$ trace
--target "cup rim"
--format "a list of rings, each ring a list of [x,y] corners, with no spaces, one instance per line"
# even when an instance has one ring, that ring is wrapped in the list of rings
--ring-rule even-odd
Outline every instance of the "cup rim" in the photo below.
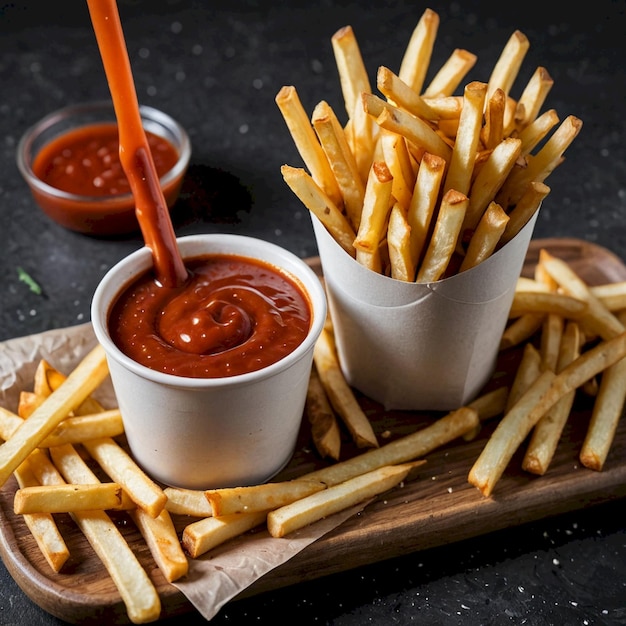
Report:
[[[51,127],[60,120],[69,119],[72,115],[103,111],[115,112],[112,101],[106,100],[100,100],[91,102],[75,104],[60,108],[49,113],[26,129],[20,138],[16,150],[16,161],[18,169],[26,182],[40,193],[59,199],[81,203],[116,204],[134,201],[132,193],[100,196],[81,195],[65,191],[50,185],[39,178],[32,169],[32,158],[28,156],[33,143],[40,134]],[[179,122],[165,112],[150,106],[141,104],[139,108],[142,119],[149,119],[171,130],[179,140],[180,146],[175,146],[178,152],[178,158],[173,167],[160,178],[160,185],[164,187],[177,179],[188,166],[191,156],[191,143],[187,131]]]
[[[135,361],[122,352],[112,340],[108,331],[107,322],[111,302],[107,292],[113,288],[113,297],[117,294],[144,270],[150,267],[151,250],[145,246],[131,253],[107,271],[97,286],[92,299],[91,310],[91,322],[97,339],[103,346],[107,355],[135,374],[154,383],[179,388],[200,390],[249,384],[258,382],[274,376],[306,356],[321,333],[326,319],[327,303],[324,289],[321,282],[311,267],[301,258],[284,248],[271,242],[250,236],[220,233],[210,233],[177,237],[177,243],[182,248],[195,243],[209,241],[221,248],[214,253],[234,254],[263,261],[285,272],[296,281],[307,295],[311,309],[311,324],[305,339],[291,352],[272,364],[255,371],[225,377],[203,378],[179,376],[154,370]],[[281,263],[266,260],[262,255],[255,254],[257,250],[264,250],[281,257]],[[234,250],[228,249],[233,243],[238,247]],[[204,254],[212,254],[213,250],[207,250]]]

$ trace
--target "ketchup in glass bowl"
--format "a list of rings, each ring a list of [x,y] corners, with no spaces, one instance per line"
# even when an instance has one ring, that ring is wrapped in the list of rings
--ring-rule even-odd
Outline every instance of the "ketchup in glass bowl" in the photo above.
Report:
[[[17,147],[17,165],[27,183],[36,202],[47,216],[68,229],[91,235],[102,236],[120,235],[137,231],[139,227],[135,214],[135,201],[120,162],[116,115],[111,102],[105,101],[69,106],[49,114],[27,130],[22,137]],[[167,114],[151,107],[140,106],[140,114],[161,186],[168,208],[172,207],[178,196],[191,154],[189,137],[183,127]]]

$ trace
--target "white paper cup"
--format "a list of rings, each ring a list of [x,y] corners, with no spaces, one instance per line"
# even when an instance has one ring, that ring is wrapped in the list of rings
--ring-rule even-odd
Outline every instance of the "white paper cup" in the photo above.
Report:
[[[126,257],[105,275],[94,294],[91,313],[95,335],[105,350],[112,380],[131,452],[138,463],[152,478],[166,485],[197,489],[247,485],[266,481],[282,469],[292,456],[302,419],[312,361],[313,348],[325,321],[326,303],[324,291],[318,278],[306,263],[291,253],[271,243],[249,237],[223,234],[187,236],[178,240],[183,258],[216,253],[227,253],[262,260],[289,273],[302,286],[310,301],[312,317],[309,333],[303,343],[279,361],[260,370],[231,377],[202,379],[176,376],[155,371],[137,363],[121,352],[111,339],[107,326],[107,318],[112,303],[123,288],[152,264],[152,254],[148,248],[143,248]]]
[[[478,266],[454,276],[429,284],[410,283],[389,278],[365,268],[340,247],[317,218],[312,217],[325,282],[341,368],[349,384],[388,409],[413,410],[452,410],[473,399],[493,373],[500,342],[536,220],[536,215],[514,239]]]

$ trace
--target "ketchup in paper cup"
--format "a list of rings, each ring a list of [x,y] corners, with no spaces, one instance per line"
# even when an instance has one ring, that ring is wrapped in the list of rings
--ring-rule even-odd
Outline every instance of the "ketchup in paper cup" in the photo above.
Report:
[[[327,317],[324,289],[312,269],[298,257],[270,242],[239,235],[211,234],[179,238],[177,242],[190,275],[185,285],[165,289],[168,302],[158,302],[151,313],[149,303],[159,299],[164,289],[152,279],[153,263],[151,250],[146,246],[123,259],[105,275],[95,292],[92,304],[92,321],[96,336],[106,351],[112,382],[123,418],[129,447],[136,460],[154,479],[171,486],[200,489],[247,485],[267,481],[283,468],[291,458],[301,424],[315,344]],[[150,319],[140,319],[147,310]]]
[[[366,268],[345,252],[316,217],[311,215],[325,280],[340,365],[348,383],[388,409],[409,410],[454,410],[474,398],[493,374],[502,335],[537,217],[537,213],[514,238],[491,256],[471,269],[431,283],[414,283],[394,279]]]

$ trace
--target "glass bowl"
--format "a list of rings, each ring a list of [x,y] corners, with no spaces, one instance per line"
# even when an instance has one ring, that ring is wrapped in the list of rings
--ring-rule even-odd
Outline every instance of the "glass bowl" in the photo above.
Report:
[[[126,234],[137,231],[139,227],[136,217],[134,199],[131,192],[112,195],[80,195],[62,190],[45,182],[34,173],[33,164],[40,151],[51,142],[65,134],[80,128],[107,123],[117,124],[112,101],[103,101],[68,106],[47,115],[28,129],[20,139],[17,149],[17,166],[28,185],[35,200],[45,214],[63,227],[86,234],[104,236]],[[160,182],[168,208],[172,207],[179,194],[183,178],[188,166],[191,154],[190,140],[184,128],[170,116],[154,108],[141,105],[140,112],[145,131],[158,136],[170,143],[176,150],[178,157],[174,165],[160,177]]]

